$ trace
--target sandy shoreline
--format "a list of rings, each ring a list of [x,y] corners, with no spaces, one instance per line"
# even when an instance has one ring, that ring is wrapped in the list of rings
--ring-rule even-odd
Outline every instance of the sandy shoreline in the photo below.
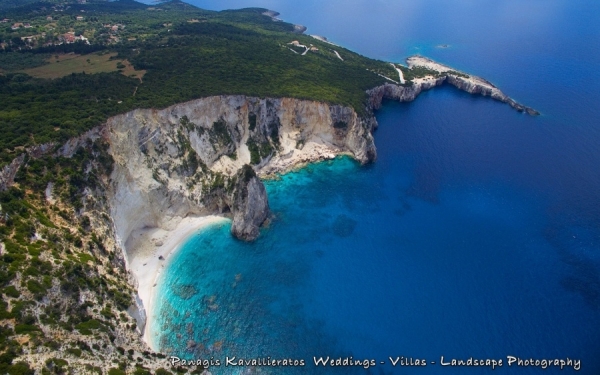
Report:
[[[218,216],[206,216],[202,217],[189,217],[181,219],[171,230],[156,228],[135,230],[131,235],[126,245],[130,270],[136,278],[138,285],[138,294],[143,304],[146,314],[146,323],[144,328],[143,339],[152,349],[157,350],[150,330],[151,323],[154,319],[153,303],[156,283],[170,256],[179,249],[182,243],[195,232],[212,224],[225,223],[228,219]]]

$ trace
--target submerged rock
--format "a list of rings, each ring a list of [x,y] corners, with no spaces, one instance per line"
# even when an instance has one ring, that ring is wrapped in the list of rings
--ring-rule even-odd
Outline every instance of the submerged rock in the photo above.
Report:
[[[334,222],[332,226],[332,230],[335,235],[339,237],[348,237],[353,233],[356,226],[358,222],[345,215],[339,215]]]
[[[193,285],[177,285],[172,288],[174,294],[181,298],[185,300],[189,299],[194,296],[197,292]]]

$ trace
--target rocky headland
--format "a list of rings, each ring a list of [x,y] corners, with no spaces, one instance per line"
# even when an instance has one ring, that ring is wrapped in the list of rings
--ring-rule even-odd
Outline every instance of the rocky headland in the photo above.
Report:
[[[421,92],[443,84],[447,83],[463,91],[476,95],[489,96],[494,99],[507,104],[518,111],[534,116],[541,114],[534,109],[519,103],[505,94],[498,88],[490,82],[480,77],[461,72],[422,56],[412,56],[407,59],[409,69],[424,68],[429,71],[412,80],[412,84],[406,85],[389,84],[389,83],[377,87],[368,91],[370,99],[369,108],[376,109],[380,108],[383,98],[405,102],[413,101]]]

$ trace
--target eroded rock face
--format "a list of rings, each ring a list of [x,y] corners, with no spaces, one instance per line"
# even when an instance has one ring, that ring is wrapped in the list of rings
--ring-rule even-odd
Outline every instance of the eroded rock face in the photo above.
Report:
[[[258,227],[268,215],[268,204],[264,186],[257,176],[251,178],[242,186],[238,175],[245,165],[251,164],[256,176],[285,172],[301,164],[331,158],[343,153],[349,154],[362,163],[367,163],[376,159],[376,151],[371,133],[376,126],[375,117],[360,118],[352,108],[311,101],[292,99],[261,99],[242,96],[216,96],[175,105],[162,110],[139,109],[109,119],[102,133],[110,145],[109,152],[115,161],[108,198],[117,236],[126,249],[131,235],[136,229],[151,228],[171,229],[185,216],[221,213],[232,216],[234,221],[232,233],[241,239],[250,240],[258,236]]]
[[[38,158],[52,151],[55,145],[54,143],[48,143],[46,144],[37,145],[26,148],[24,153],[22,153],[1,169],[0,170],[0,192],[6,190],[12,186],[17,173],[28,157],[31,158]]]
[[[236,181],[232,196],[232,202],[233,220],[231,229],[231,233],[236,237],[243,240],[251,241],[257,238],[259,234],[259,228],[269,216],[270,212],[266,191],[265,187],[250,165],[245,165],[236,176]]]
[[[14,184],[14,179],[19,169],[22,165],[25,159],[25,154],[21,154],[16,158],[9,164],[3,167],[0,171],[0,191],[4,191]]]
[[[367,91],[369,98],[368,106],[375,111],[381,107],[383,98],[403,102],[409,102],[415,100],[420,93],[440,85],[445,81],[446,77],[441,77],[439,78],[433,78],[418,80],[410,86],[404,86],[387,83]]]

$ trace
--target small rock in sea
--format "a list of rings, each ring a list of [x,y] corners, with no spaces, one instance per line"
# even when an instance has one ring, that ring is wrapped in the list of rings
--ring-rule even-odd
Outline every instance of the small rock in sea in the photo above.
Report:
[[[164,258],[161,254],[158,258],[160,260],[164,260]]]
[[[268,218],[263,222],[262,226],[265,228],[269,228],[269,227],[271,223],[271,219],[269,218]]]
[[[221,350],[223,345],[223,341],[218,341],[213,344],[213,347],[215,351],[219,351]]]
[[[189,340],[187,343],[187,349],[188,349],[192,348],[196,346],[196,342],[192,340]]]

